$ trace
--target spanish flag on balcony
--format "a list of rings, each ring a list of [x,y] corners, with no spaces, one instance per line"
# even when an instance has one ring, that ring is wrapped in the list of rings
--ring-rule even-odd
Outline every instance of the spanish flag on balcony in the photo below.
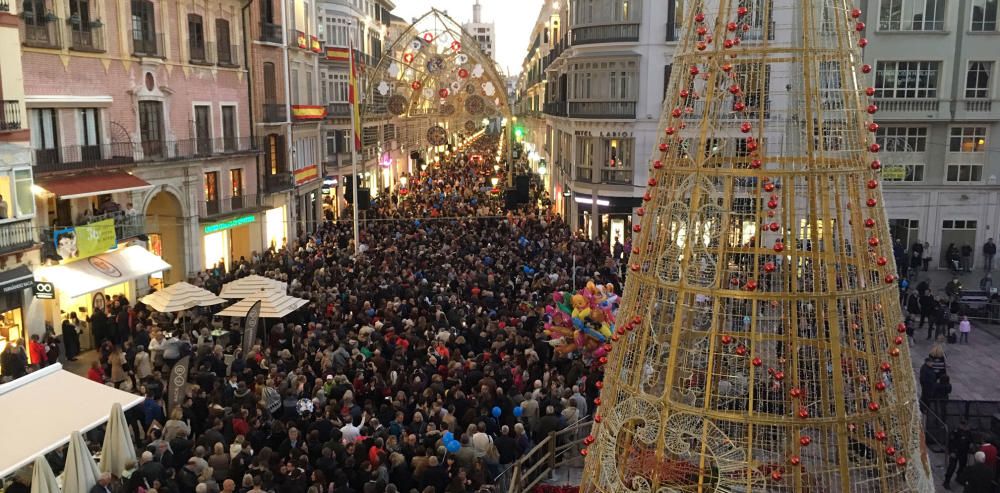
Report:
[[[295,121],[308,120],[321,120],[325,118],[327,113],[327,109],[325,106],[317,105],[292,105],[292,115]]]
[[[311,50],[315,53],[322,53],[322,47],[319,40],[318,36],[310,36],[310,42]]]
[[[350,49],[345,47],[331,47],[329,45],[326,49],[326,56],[327,60],[339,62],[349,62],[351,57],[350,54]]]
[[[305,33],[300,31],[296,31],[297,47],[303,49],[309,49],[308,39]]]
[[[318,178],[318,166],[314,164],[297,170],[293,171],[296,186],[300,186],[304,184],[312,181]]]

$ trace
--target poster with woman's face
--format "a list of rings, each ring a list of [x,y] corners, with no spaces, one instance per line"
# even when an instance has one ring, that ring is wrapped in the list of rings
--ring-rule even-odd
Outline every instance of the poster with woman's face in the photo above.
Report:
[[[78,249],[75,231],[71,229],[61,230],[55,232],[55,245],[57,254],[64,259],[76,258],[78,255]]]
[[[99,292],[95,292],[93,296],[92,303],[93,313],[104,313],[106,305],[106,300],[103,294]]]

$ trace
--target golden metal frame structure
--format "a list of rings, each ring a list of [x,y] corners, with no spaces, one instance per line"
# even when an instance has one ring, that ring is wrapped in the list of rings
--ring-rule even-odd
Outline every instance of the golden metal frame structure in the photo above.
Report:
[[[873,95],[871,67],[862,63],[859,47],[867,45],[860,11],[845,0],[702,0],[690,2],[661,118],[660,141],[650,162],[650,177],[629,262],[629,273],[597,404],[594,433],[587,437],[582,491],[603,493],[790,492],[920,493],[933,491],[902,314],[887,218],[883,209]]]

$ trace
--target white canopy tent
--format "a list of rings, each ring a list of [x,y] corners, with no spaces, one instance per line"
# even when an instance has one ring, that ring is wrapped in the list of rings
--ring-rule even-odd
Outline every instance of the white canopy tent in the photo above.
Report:
[[[209,291],[185,282],[178,282],[166,288],[143,297],[141,301],[155,310],[164,313],[171,313],[186,310],[191,308],[211,306],[225,303],[227,299],[217,296]]]
[[[307,304],[309,300],[289,296],[281,292],[271,291],[260,291],[234,304],[217,314],[219,316],[244,317],[247,313],[257,301],[261,302],[260,318],[281,318],[293,312],[297,309]]]
[[[80,431],[72,431],[66,458],[66,462],[62,477],[62,493],[89,493],[90,489],[96,484],[101,473]]]
[[[61,364],[54,364],[9,383],[0,386],[0,409],[4,409],[10,419],[0,420],[0,435],[3,439],[3,444],[0,448],[0,477],[5,477],[39,457],[66,444],[73,431],[86,432],[106,422],[109,416],[108,411],[114,403],[119,403],[124,411],[142,402],[143,397],[97,383],[62,369]]]
[[[223,285],[222,290],[219,296],[228,299],[240,299],[255,295],[263,291],[275,291],[282,294],[287,293],[287,283],[280,281],[257,275],[252,275],[236,280]]]
[[[61,493],[57,480],[48,462],[43,456],[35,458],[32,473],[32,480],[30,493]]]

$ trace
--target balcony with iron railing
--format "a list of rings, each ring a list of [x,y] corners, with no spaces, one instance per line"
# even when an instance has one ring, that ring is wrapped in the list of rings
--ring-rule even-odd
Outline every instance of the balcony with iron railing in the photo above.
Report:
[[[0,12],[10,12],[10,5],[8,1],[9,0],[0,0]]]
[[[0,100],[0,132],[8,132],[22,129],[22,118],[20,105],[20,101],[16,100]]]
[[[283,27],[280,25],[267,22],[261,22],[260,41],[268,43],[274,43],[278,44],[282,43],[282,35]]]
[[[351,115],[351,107],[350,103],[342,102],[333,102],[327,104],[327,118],[349,118]]]
[[[239,196],[222,198],[222,199],[199,201],[199,214],[202,219],[227,215],[255,209],[261,206],[261,197],[256,194],[245,194]]]
[[[592,168],[583,166],[576,166],[576,181],[583,182],[591,182],[593,177]]]
[[[285,103],[263,103],[262,120],[265,123],[283,123],[287,121],[287,109]]]
[[[0,222],[0,254],[5,254],[25,249],[34,245],[35,241],[35,235],[31,217],[2,220],[4,221]]]
[[[81,26],[78,20],[76,24],[71,24],[70,32],[71,38],[70,49],[75,51],[92,52],[102,52],[106,51],[105,45],[103,24],[92,23],[88,26]]]
[[[274,194],[284,192],[294,188],[294,182],[292,172],[277,172],[279,173],[265,175],[264,186],[264,191],[269,194]]]
[[[189,62],[194,65],[214,65],[216,62],[216,53],[214,43],[210,43],[204,42],[198,43],[193,40],[189,40],[188,45]]]
[[[607,184],[631,185],[633,180],[633,170],[628,168],[602,168],[601,173],[601,182]]]
[[[132,55],[138,57],[152,57],[165,58],[165,39],[162,33],[151,32],[140,29],[132,29]]]
[[[574,27],[572,30],[572,45],[575,46],[588,44],[630,42],[639,42],[639,23],[628,23],[626,24],[614,24]]]
[[[69,227],[82,227],[113,218],[117,241],[122,241],[138,237],[146,233],[145,216],[138,214],[129,214],[122,210],[116,210],[99,214],[80,217],[75,220],[60,218],[55,219],[51,228],[42,228],[41,233],[41,241],[51,244],[55,231]]]
[[[204,158],[236,154],[258,152],[257,140],[249,138],[224,137],[215,139],[192,139],[165,141],[123,142],[95,145],[75,145],[49,149],[35,149],[35,173],[39,174],[124,167],[133,165],[183,159]]]
[[[571,118],[602,119],[634,119],[636,111],[636,101],[573,101],[569,103],[567,116]]]
[[[564,101],[555,101],[553,102],[546,102],[543,107],[543,111],[546,115],[555,116],[567,116],[567,103]]]
[[[964,99],[955,102],[955,120],[980,121],[991,121],[1000,120],[1000,104],[993,104],[997,101],[985,99]]]
[[[213,54],[215,62],[218,66],[223,67],[235,68],[240,66],[241,45],[219,44],[212,42],[206,43],[207,51]]]
[[[30,12],[22,12],[22,32],[21,37],[23,45],[29,47],[57,49],[62,47],[59,25],[59,19],[50,13],[37,18],[38,14]]]

